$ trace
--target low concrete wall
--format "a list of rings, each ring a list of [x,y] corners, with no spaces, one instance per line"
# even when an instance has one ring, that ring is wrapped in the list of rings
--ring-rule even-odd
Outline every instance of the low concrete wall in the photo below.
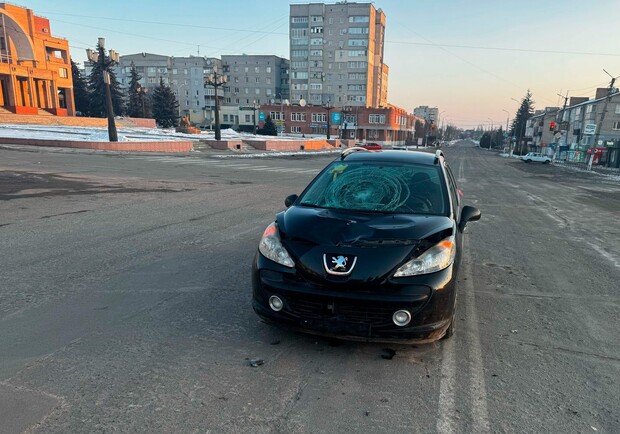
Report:
[[[305,150],[315,150],[332,149],[335,147],[326,140],[244,140],[244,142],[258,150],[283,151],[292,151],[304,149]]]
[[[147,118],[139,118],[123,117],[119,119],[125,122],[129,122],[139,127],[148,128],[156,128],[156,123],[155,119]]]
[[[212,149],[225,150],[231,149],[234,150],[242,149],[244,142],[240,140],[219,140],[221,141],[214,140],[210,140],[202,139],[198,141],[209,145]]]
[[[104,142],[82,141],[29,139],[27,138],[8,138],[0,137],[0,144],[24,145],[54,147],[89,149],[112,151],[143,152],[188,152],[193,149],[193,145],[191,141],[140,141],[118,142]]]

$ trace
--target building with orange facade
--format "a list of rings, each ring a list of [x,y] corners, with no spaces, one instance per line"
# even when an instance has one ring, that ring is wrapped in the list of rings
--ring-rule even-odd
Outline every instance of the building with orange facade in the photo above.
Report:
[[[54,115],[73,116],[75,112],[72,78],[68,40],[52,37],[49,20],[35,15],[32,10],[0,2],[0,103],[3,108],[17,114],[36,114],[47,112]]]

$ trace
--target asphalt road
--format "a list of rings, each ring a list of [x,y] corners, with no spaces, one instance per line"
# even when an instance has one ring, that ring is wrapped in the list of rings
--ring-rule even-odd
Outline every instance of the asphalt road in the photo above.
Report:
[[[343,433],[348,432],[480,433],[489,432],[620,433],[620,296],[620,184],[603,177],[540,164],[523,164],[461,142],[445,151],[467,202],[482,209],[482,220],[467,226],[464,271],[460,277],[457,335],[445,342],[415,346],[336,342],[281,330],[260,323],[250,307],[250,266],[260,235],[288,194],[297,193],[332,157],[249,159],[223,159],[208,155],[177,156],[109,155],[93,152],[0,149],[0,433],[149,432]],[[397,352],[391,360],[380,357],[387,347]],[[249,367],[251,357],[265,360],[262,366]]]

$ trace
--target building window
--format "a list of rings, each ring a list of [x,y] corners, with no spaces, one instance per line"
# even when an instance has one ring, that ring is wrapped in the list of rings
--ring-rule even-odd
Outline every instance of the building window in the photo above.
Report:
[[[369,129],[368,131],[367,129],[368,137],[371,139],[378,139],[379,137],[379,131],[375,129]]]
[[[367,56],[367,51],[365,50],[349,50],[348,52],[348,56],[351,57],[363,57]]]
[[[223,118],[224,122],[228,122],[228,114],[223,114]]]
[[[349,22],[352,23],[369,23],[369,16],[350,16],[349,18]]]
[[[306,117],[305,113],[301,112],[302,113],[296,113],[292,112],[291,115],[291,121],[301,122],[305,122],[306,121]]]
[[[301,71],[297,71],[292,73],[292,78],[295,79],[308,79],[308,72]]]
[[[260,73],[260,67],[256,66],[254,69],[255,74],[256,73]]]
[[[347,86],[347,90],[350,91],[366,91],[366,85],[364,84],[350,84]]]
[[[255,93],[256,95],[260,95],[260,90],[258,87],[256,90],[255,88]]]
[[[591,103],[590,105],[588,105],[586,109],[586,113],[590,113],[592,112],[593,106]]]
[[[65,68],[59,68],[59,74],[60,78],[68,78],[68,70]]]
[[[266,68],[266,72],[268,73],[272,73],[270,72],[272,71],[270,66],[267,66]]]
[[[248,123],[252,122],[251,117],[251,115],[247,114],[245,116],[245,122]]]
[[[385,124],[385,122],[386,116],[383,114],[370,114],[369,117],[369,123],[374,124]]]
[[[323,21],[323,16],[311,16],[311,22],[322,23]]]
[[[312,49],[314,50],[310,50],[310,56],[323,56],[323,50],[316,50]]]
[[[310,86],[310,90],[316,91],[318,90],[322,90],[322,84],[320,83],[311,83]]]
[[[366,73],[349,73],[348,76],[349,80],[366,80]]]
[[[323,39],[321,38],[311,38],[310,41],[310,45],[323,45]]]
[[[291,29],[290,35],[292,39],[293,38],[306,37],[307,35],[307,28],[304,28],[300,29]]]
[[[323,33],[323,27],[321,26],[322,27],[316,26],[318,27],[312,27],[311,29],[311,33],[317,33],[315,34]]]
[[[270,116],[272,120],[284,120],[284,113],[280,112],[270,112]]]
[[[620,104],[616,104],[615,111],[616,114],[620,114]]]
[[[616,121],[615,123],[614,121],[613,128],[615,130],[620,130],[620,121]]]
[[[327,122],[327,114],[325,113],[312,113],[312,118],[311,116],[312,121],[317,123],[320,122]]]
[[[350,35],[351,34],[367,34],[369,33],[369,29],[366,27],[352,27],[348,29]]]
[[[291,17],[291,23],[308,23],[308,17]]]
[[[291,45],[308,45],[308,39],[306,38],[291,38]]]
[[[368,45],[368,41],[365,39],[349,39],[348,42],[348,46],[363,47],[367,47]]]
[[[293,133],[301,133],[301,127],[299,126],[291,126],[290,128],[290,132]]]
[[[292,50],[291,53],[291,57],[301,57],[306,58],[308,55],[308,50]],[[271,72],[270,70],[267,72]]]

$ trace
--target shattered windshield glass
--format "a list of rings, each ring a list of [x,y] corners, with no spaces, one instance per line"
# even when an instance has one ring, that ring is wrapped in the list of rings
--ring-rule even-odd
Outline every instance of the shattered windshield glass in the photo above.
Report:
[[[313,206],[325,208],[384,213],[407,213],[441,215],[446,214],[447,210],[445,196],[438,167],[409,164],[389,163],[351,163],[339,162],[333,164],[319,176],[300,199],[299,204],[306,206]]]

